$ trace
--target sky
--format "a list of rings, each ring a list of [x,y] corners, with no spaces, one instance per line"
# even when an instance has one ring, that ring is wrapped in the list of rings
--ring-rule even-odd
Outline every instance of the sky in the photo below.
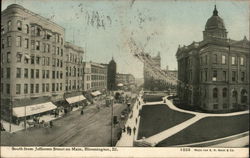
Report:
[[[153,56],[160,52],[161,56],[161,65],[164,70],[168,64],[169,69],[177,69],[177,63],[175,55],[179,45],[188,45],[195,41],[197,42],[203,40],[202,32],[204,30],[207,19],[211,17],[215,4],[216,4],[219,15],[224,21],[228,34],[228,38],[236,40],[241,40],[245,36],[249,37],[249,1],[228,1],[203,0],[199,1],[169,0],[52,0],[2,0],[2,10],[6,9],[7,6],[14,3],[22,5],[25,8],[41,15],[47,18],[65,28],[65,40],[73,43],[84,48],[85,52],[85,60],[102,63],[108,63],[113,57],[117,64],[117,71],[120,73],[131,73],[137,78],[143,78],[143,63],[135,57],[133,50],[128,43],[133,40],[139,48]]]

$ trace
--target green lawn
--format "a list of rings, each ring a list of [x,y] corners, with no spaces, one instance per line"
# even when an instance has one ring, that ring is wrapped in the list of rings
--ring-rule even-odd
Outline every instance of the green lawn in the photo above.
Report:
[[[248,113],[243,115],[236,116],[218,117],[212,117],[204,118],[200,120],[194,124],[190,126],[176,134],[164,140],[157,145],[157,146],[162,147],[178,145],[185,144],[194,143],[216,139],[233,135],[248,131],[249,131],[249,117]]]
[[[163,99],[164,95],[144,95],[143,97],[144,103],[145,101],[148,102],[157,102],[162,101],[162,97]]]
[[[167,106],[163,104],[159,104],[157,105],[149,105],[143,106],[141,113],[141,117],[139,127],[138,137],[136,138],[140,139],[143,137],[149,137],[163,131],[188,119],[189,119],[195,115],[184,113],[172,110]]]

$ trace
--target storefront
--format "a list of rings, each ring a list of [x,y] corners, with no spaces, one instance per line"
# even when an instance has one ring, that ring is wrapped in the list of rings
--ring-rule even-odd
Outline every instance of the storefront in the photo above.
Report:
[[[26,117],[26,119],[30,119],[35,116],[41,116],[47,114],[52,113],[53,110],[57,109],[57,105],[56,107],[52,102],[45,102],[47,103],[43,103],[31,105],[18,107],[14,107],[12,112],[13,114],[13,121],[17,123],[22,120]]]
[[[72,109],[74,107],[78,108],[77,107],[86,105],[87,101],[85,97],[82,95],[77,95],[79,96],[70,97],[66,98],[66,102],[67,101],[70,106],[71,104]]]

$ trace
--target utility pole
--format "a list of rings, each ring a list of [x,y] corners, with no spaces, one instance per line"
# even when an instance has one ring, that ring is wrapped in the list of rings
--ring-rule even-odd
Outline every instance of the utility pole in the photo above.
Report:
[[[111,145],[113,148],[113,99],[111,99]]]
[[[9,132],[11,132],[11,128],[12,118],[12,96],[10,96],[10,105],[9,108],[10,112],[9,116],[10,114],[9,119]]]

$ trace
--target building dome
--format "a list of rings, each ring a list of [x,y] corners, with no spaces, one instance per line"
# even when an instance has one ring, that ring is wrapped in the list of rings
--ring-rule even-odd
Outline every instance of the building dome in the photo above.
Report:
[[[225,29],[225,25],[224,24],[223,19],[218,16],[218,12],[216,8],[216,6],[215,6],[212,17],[210,17],[207,21],[205,28],[206,30],[209,29]]]
[[[209,37],[224,38],[224,39],[227,38],[227,34],[223,19],[222,18],[218,16],[218,12],[216,6],[215,7],[213,13],[213,14],[207,21],[205,27],[204,36],[205,38]]]

